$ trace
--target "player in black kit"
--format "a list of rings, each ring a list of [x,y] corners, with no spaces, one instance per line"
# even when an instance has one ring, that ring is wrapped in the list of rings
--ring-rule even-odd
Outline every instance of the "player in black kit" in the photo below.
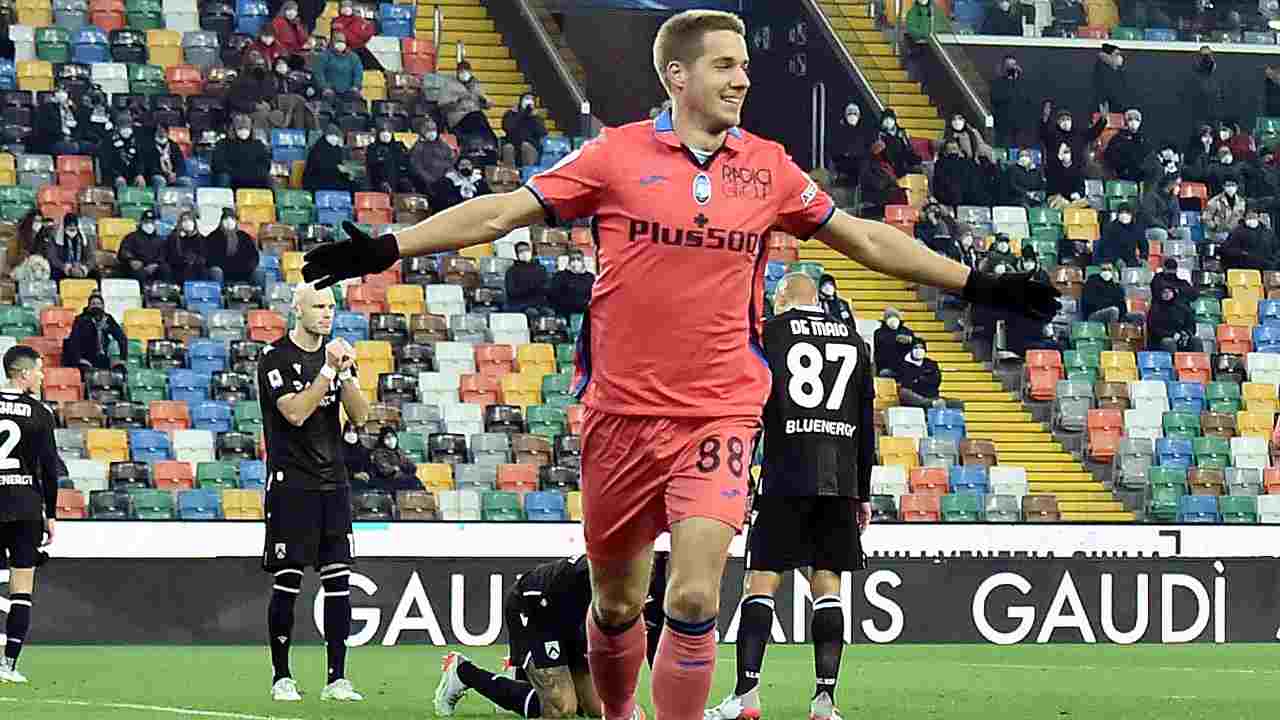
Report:
[[[520,577],[504,597],[504,621],[508,630],[509,660],[515,671],[515,680],[478,667],[460,653],[450,652],[443,659],[442,676],[433,698],[436,716],[452,716],[461,697],[471,689],[502,708],[527,718],[601,717],[602,709],[590,677],[586,656],[586,616],[592,597],[587,557],[574,556],[538,566]],[[650,598],[656,600],[659,611],[666,579],[665,564],[651,573]],[[646,601],[646,619],[651,614]]]
[[[324,626],[328,663],[327,684],[320,699],[351,701],[363,700],[345,677],[346,640],[350,634],[351,612],[349,577],[353,560],[350,487],[347,470],[342,461],[339,401],[351,422],[363,426],[370,408],[358,385],[352,346],[340,338],[325,343],[331,332],[335,308],[332,292],[301,284],[294,291],[295,329],[265,349],[258,367],[259,396],[263,414],[268,471],[265,505],[266,531],[263,568],[275,576],[268,612],[269,638],[274,675],[272,697],[283,702],[302,699],[289,667],[289,652],[294,620],[294,603],[300,591],[304,566],[312,566],[320,573],[324,599]]]
[[[56,508],[58,460],[54,438],[55,419],[49,409],[38,399],[43,381],[42,361],[38,352],[27,346],[18,345],[9,349],[3,357],[3,367],[9,386],[0,391],[0,553],[5,555],[10,569],[9,590],[10,606],[6,623],[6,646],[0,665],[0,683],[26,683],[27,679],[15,668],[30,626],[35,570],[42,546],[52,542],[56,531]]]
[[[733,720],[760,717],[759,679],[765,648],[773,626],[773,599],[785,571],[809,568],[813,602],[811,627],[817,681],[809,719],[840,718],[834,706],[836,679],[843,647],[844,618],[840,597],[840,573],[865,567],[859,536],[870,521],[869,486],[874,457],[873,404],[874,400],[872,356],[852,324],[828,319],[818,301],[817,290],[810,277],[797,273],[784,276],[776,291],[775,316],[764,325],[764,349],[773,373],[772,390],[764,411],[764,456],[759,488],[754,499],[747,548],[747,572],[737,645],[737,684],[730,697],[706,712],[706,720]]]

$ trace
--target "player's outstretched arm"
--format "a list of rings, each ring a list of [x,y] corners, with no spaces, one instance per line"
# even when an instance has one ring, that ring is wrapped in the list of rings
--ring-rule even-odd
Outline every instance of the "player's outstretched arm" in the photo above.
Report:
[[[1057,312],[1059,292],[1053,287],[1024,274],[990,275],[970,270],[967,266],[935,253],[910,236],[887,224],[854,217],[837,209],[829,222],[814,237],[832,248],[874,270],[906,280],[958,293],[969,302],[1021,312],[1034,318],[1049,319]]]
[[[316,283],[317,289],[322,289],[342,280],[385,271],[399,259],[445,252],[494,241],[517,229],[537,222],[545,217],[545,210],[531,191],[524,187],[511,192],[487,195],[474,198],[442,212],[397,233],[372,237],[348,221],[343,224],[349,240],[321,245],[306,254],[302,271],[305,280]]]

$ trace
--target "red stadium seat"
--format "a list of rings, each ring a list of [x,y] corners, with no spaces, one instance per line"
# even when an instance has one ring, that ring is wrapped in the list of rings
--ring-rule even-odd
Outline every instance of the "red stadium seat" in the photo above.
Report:
[[[80,372],[78,368],[46,367],[44,371],[44,400],[48,402],[74,402],[83,399],[83,390]]]
[[[72,310],[56,306],[49,306],[40,311],[41,332],[43,336],[63,340],[70,334],[75,318],[75,314]]]
[[[195,488],[195,475],[191,464],[184,461],[159,461],[154,464],[153,471],[153,481],[156,489],[165,490],[187,490]]]
[[[521,493],[538,490],[538,468],[532,465],[524,464],[503,464],[498,466],[496,490]]]
[[[90,4],[90,23],[107,32],[124,28],[126,24],[125,7],[123,0],[93,0]]]
[[[905,522],[939,522],[941,494],[907,494],[900,497],[899,518]]]
[[[913,224],[917,222],[919,217],[919,209],[906,205],[890,205],[885,207],[885,222],[891,224]]]
[[[185,65],[174,65],[167,68],[165,72],[168,89],[173,94],[185,97],[203,94],[204,79],[198,67]]]
[[[150,425],[152,429],[169,431],[173,430],[188,429],[190,425],[189,405],[183,401],[152,401],[149,406],[150,420]]]
[[[1280,468],[1274,467],[1264,469],[1263,474],[1263,480],[1266,494],[1280,494]]]
[[[515,352],[513,346],[502,344],[480,344],[475,346],[475,358],[477,371],[482,374],[497,377],[514,372]]]
[[[1084,38],[1105,40],[1109,38],[1109,29],[1104,27],[1083,26],[1076,29],[1076,38]]]
[[[284,336],[287,331],[287,322],[280,314],[270,310],[252,310],[247,313],[248,335],[251,340],[270,343]]]
[[[922,162],[928,162],[934,160],[934,155],[933,144],[930,139],[921,137],[911,137],[911,144],[912,148],[920,158]]]
[[[565,407],[569,433],[576,435],[581,435],[582,431],[584,411],[584,406],[580,405],[572,405]]]
[[[459,377],[459,398],[461,402],[480,405],[490,405],[497,404],[501,389],[498,377],[480,374],[466,374]]]
[[[47,185],[38,191],[37,200],[41,214],[45,216],[60,222],[66,214],[76,212],[78,205],[77,196],[78,190],[75,186],[67,185]]]
[[[397,261],[391,268],[378,274],[367,275],[363,277],[362,282],[364,285],[377,288],[382,288],[383,294],[382,300],[385,304],[385,289],[393,285],[401,284],[402,273],[401,266],[401,262]]]
[[[393,209],[390,197],[383,192],[357,192],[354,196],[354,205],[357,223],[366,224],[390,224],[393,220]]]
[[[910,469],[909,480],[910,492],[916,494],[927,494],[942,495],[948,493],[948,472],[945,468],[937,467],[915,467]]]
[[[85,496],[80,490],[67,488],[60,488],[57,493],[56,508],[56,519],[60,520],[69,519],[85,519],[87,515],[87,505]]]
[[[1025,369],[1025,378],[1029,396],[1034,400],[1052,400],[1056,395],[1056,382],[1064,378],[1061,354],[1055,350],[1028,350],[1026,354]]]
[[[1110,462],[1114,456],[1123,432],[1123,412],[1116,409],[1091,409],[1088,414],[1088,453],[1092,459],[1102,462]]]
[[[372,286],[366,283],[362,283],[349,286],[346,291],[345,301],[348,309],[353,312],[368,314],[379,313],[386,313],[385,299],[386,295],[385,286]]]
[[[401,42],[402,65],[405,72],[417,75],[435,73],[437,56],[435,47],[431,42],[414,38],[403,38]]]
[[[39,336],[33,336],[22,339],[19,344],[28,346],[40,353],[45,367],[58,367],[62,365],[61,359],[62,351],[62,340],[55,338]]]
[[[57,174],[57,181],[59,185],[77,190],[94,186],[95,180],[93,158],[89,156],[67,155],[57,156],[56,166]]]
[[[1222,324],[1217,327],[1217,334],[1218,352],[1223,353],[1228,353],[1244,355],[1252,351],[1251,329],[1246,327],[1228,325]]]
[[[1208,354],[1197,352],[1179,352],[1174,355],[1174,363],[1179,380],[1183,382],[1191,382],[1203,384],[1210,382],[1211,378],[1211,366]]]

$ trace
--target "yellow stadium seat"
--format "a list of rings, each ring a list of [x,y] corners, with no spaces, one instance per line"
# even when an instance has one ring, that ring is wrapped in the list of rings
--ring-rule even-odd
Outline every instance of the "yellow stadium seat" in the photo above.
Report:
[[[416,475],[425,489],[434,492],[454,489],[454,483],[451,465],[443,463],[426,463],[416,465]]]
[[[363,85],[361,90],[361,94],[365,99],[370,101],[379,100],[385,100],[387,96],[386,79],[384,73],[378,70],[364,70]]]
[[[929,184],[928,177],[923,174],[909,174],[902,177],[898,182],[899,186],[910,191],[927,192],[929,188]]]
[[[511,373],[500,377],[501,401],[505,404],[525,407],[541,403],[541,384],[542,374],[520,373]]]
[[[297,160],[292,162],[290,170],[289,187],[292,189],[302,189],[303,178],[305,171],[305,160]]]
[[[301,269],[303,265],[304,253],[291,251],[284,253],[281,260],[282,272],[287,283],[294,284],[302,281]]]
[[[183,63],[183,53],[181,45],[182,35],[177,31],[158,29],[147,30],[148,60],[149,64],[167,67]]]
[[[1270,412],[1240,411],[1237,415],[1237,434],[1242,437],[1260,437],[1269,440],[1273,427],[1274,414]]]
[[[254,224],[259,225],[267,223],[272,223],[276,221],[276,215],[274,206],[254,205],[238,207],[237,212],[240,224]]]
[[[1137,367],[1134,353],[1126,351],[1104,351],[1101,353],[1100,364],[1101,369],[1105,371],[1111,368],[1124,370],[1128,370],[1132,369],[1136,372]]]
[[[1099,226],[1097,211],[1092,208],[1067,208],[1063,210],[1063,221],[1064,225],[1088,225]]]
[[[1264,295],[1261,273],[1255,269],[1232,269],[1227,272],[1227,281],[1230,297],[1234,299],[1261,299]],[[1226,311],[1224,307],[1224,316]]]
[[[124,430],[114,429],[100,429],[94,428],[86,431],[85,445],[89,455],[89,459],[104,462],[123,462],[129,460],[128,436]]]
[[[1236,297],[1234,292],[1248,293],[1252,286],[1242,286],[1233,287],[1233,296],[1222,301],[1221,305],[1224,324],[1245,327],[1257,326],[1258,298],[1254,297]]]
[[[162,314],[160,310],[152,308],[134,308],[125,311],[123,322],[125,332],[128,338],[140,340],[144,342],[153,339],[164,339],[165,333]]]
[[[566,495],[566,507],[568,516],[571,521],[580,522],[582,519],[582,493],[579,491],[572,491]]]
[[[1105,28],[1109,30],[1119,25],[1120,20],[1118,10],[1114,0],[1088,0],[1086,7],[1088,22],[1089,26]]]
[[[918,466],[917,439],[908,437],[881,436],[877,442],[882,465],[900,465],[909,468]]]
[[[376,391],[379,374],[394,372],[395,363],[391,344],[385,341],[358,341],[355,346],[357,362],[359,373],[359,386],[366,391]]]
[[[63,308],[72,310],[78,314],[86,307],[89,296],[98,290],[98,284],[96,280],[88,279],[64,279],[59,284],[59,295],[61,299]]]
[[[1092,242],[1098,240],[1100,236],[1100,228],[1096,225],[1074,224],[1070,224],[1065,227],[1066,238],[1074,240],[1083,240]]]
[[[393,135],[394,139],[400,142],[408,149],[412,149],[418,140],[418,134],[413,132],[398,132]]]
[[[27,91],[48,91],[53,89],[53,68],[50,62],[39,60],[18,61],[17,76],[19,89]]]
[[[425,306],[424,286],[416,285],[390,285],[387,289],[387,304],[389,312],[410,315],[423,313]]]
[[[98,236],[101,249],[112,252],[117,252],[124,237],[135,230],[137,224],[135,220],[124,218],[115,218],[105,217],[98,219]]]
[[[51,3],[47,0],[18,0],[17,7],[17,24],[26,25],[38,28],[51,26],[54,24]]]
[[[1280,402],[1277,398],[1277,385],[1272,383],[1252,382],[1245,382],[1242,386],[1242,395],[1246,410],[1253,412],[1261,412],[1274,413],[1280,410]]]
[[[555,351],[553,345],[542,343],[532,343],[518,346],[516,352],[517,368],[520,373],[541,374],[541,375],[552,374],[556,373]]]
[[[11,186],[16,184],[16,159],[12,154],[6,153],[0,153],[0,185],[7,185]]]
[[[236,192],[236,204],[237,210],[246,206],[274,206],[274,197],[271,190],[261,189],[238,189]]]
[[[224,514],[225,519],[256,520],[263,520],[263,499],[260,491],[251,489],[224,489],[222,495]]]
[[[874,386],[875,398],[874,405],[876,410],[882,410],[898,405],[898,388],[896,382],[893,378],[884,378],[876,377],[874,380]]]

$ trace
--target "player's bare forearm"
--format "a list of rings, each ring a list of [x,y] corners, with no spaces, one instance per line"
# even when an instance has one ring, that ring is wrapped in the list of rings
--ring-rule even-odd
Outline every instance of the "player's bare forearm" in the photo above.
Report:
[[[303,425],[319,406],[330,387],[330,380],[323,375],[319,375],[302,391],[283,396],[277,402],[277,407],[288,422],[296,427]]]
[[[404,258],[445,252],[494,241],[517,229],[537,222],[545,216],[542,206],[530,190],[521,187],[513,192],[487,195],[474,198],[435,215],[396,234],[400,257]]]
[[[348,418],[357,427],[362,426],[368,421],[370,405],[360,388],[356,379],[342,383],[340,396],[342,404]]]
[[[914,238],[887,224],[857,218],[837,209],[830,222],[817,233],[817,239],[841,253],[873,270],[916,283],[955,292],[964,289],[970,271],[967,266],[933,252]]]

